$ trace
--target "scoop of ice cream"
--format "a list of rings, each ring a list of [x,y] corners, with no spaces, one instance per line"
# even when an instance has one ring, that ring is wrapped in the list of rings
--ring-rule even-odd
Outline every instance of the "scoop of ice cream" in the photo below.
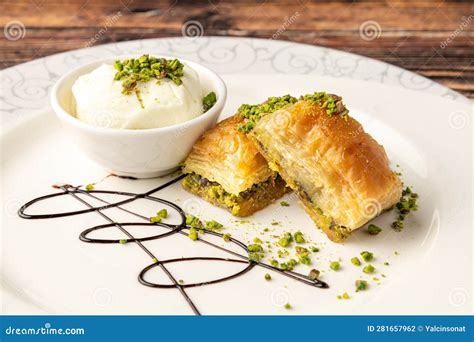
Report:
[[[122,81],[113,80],[116,72],[113,65],[103,64],[90,73],[80,76],[71,88],[76,102],[76,116],[79,120],[95,126],[128,129],[143,129],[169,126],[190,120],[202,114],[203,110],[202,105],[203,92],[201,88],[198,74],[186,64],[183,70],[182,85],[177,85],[169,79],[151,80],[147,82],[138,82],[134,92],[128,95],[122,94]]]

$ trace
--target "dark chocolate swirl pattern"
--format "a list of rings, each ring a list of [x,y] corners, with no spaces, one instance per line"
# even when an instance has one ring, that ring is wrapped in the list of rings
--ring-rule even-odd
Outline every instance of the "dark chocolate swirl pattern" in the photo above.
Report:
[[[215,257],[187,257],[162,260],[144,245],[142,242],[165,238],[175,234],[181,235],[187,238],[190,227],[186,225],[186,217],[184,212],[178,205],[166,200],[152,195],[164,189],[181,180],[184,176],[182,175],[166,183],[143,193],[138,193],[104,190],[94,190],[86,191],[77,186],[63,185],[56,187],[61,191],[36,198],[23,205],[18,212],[19,216],[25,219],[51,219],[94,212],[110,223],[95,226],[84,230],[79,237],[81,241],[88,243],[105,244],[135,243],[151,258],[152,263],[144,268],[138,275],[138,281],[142,284],[149,287],[175,289],[179,291],[195,314],[200,315],[200,311],[188,295],[186,289],[191,287],[204,286],[218,283],[236,278],[248,272],[257,266],[273,271],[300,282],[318,288],[328,288],[328,284],[317,279],[312,281],[308,276],[293,271],[281,270],[263,262],[256,262],[249,260],[247,245],[234,238],[230,238],[229,243],[233,243],[245,253],[241,254],[229,249],[225,248],[205,239],[200,235],[197,241],[229,254],[229,258]],[[243,268],[232,274],[219,278],[200,282],[181,284],[166,267],[170,264],[189,261],[216,261],[242,264]],[[180,224],[156,223],[151,223],[147,217],[122,207],[138,199],[143,199],[158,202],[177,212],[180,218]],[[27,214],[27,209],[36,203],[58,196],[70,196],[84,205],[84,209],[74,211],[45,214]],[[167,230],[165,233],[157,234],[138,238],[134,236],[126,229],[131,226],[159,226]],[[117,228],[128,237],[124,240],[91,238],[91,233],[100,230]],[[141,222],[117,222],[103,211],[111,208],[116,208],[129,214]],[[145,279],[145,274],[155,268],[160,268],[172,283],[166,284],[154,283]],[[98,196],[102,194],[125,196],[125,199],[111,204]],[[203,228],[204,233],[222,238],[223,234]],[[88,202],[87,198],[104,204],[101,206],[94,206]]]

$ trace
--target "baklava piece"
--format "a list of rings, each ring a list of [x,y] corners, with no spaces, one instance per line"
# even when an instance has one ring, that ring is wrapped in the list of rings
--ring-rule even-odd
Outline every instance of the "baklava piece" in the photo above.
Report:
[[[401,182],[397,176],[389,167],[388,159],[383,146],[379,145],[363,128],[360,123],[350,117],[340,97],[322,92],[303,96],[298,102],[286,106],[272,113],[261,115],[254,120],[250,134],[273,171],[277,172],[298,195],[306,211],[317,225],[334,241],[341,242],[353,231],[369,221],[385,210],[395,205],[401,196]]]
[[[211,203],[229,210],[235,216],[248,216],[259,210],[264,208],[277,199],[284,195],[287,190],[286,184],[278,174],[270,169],[265,159],[259,152],[254,143],[242,130],[245,119],[237,114],[219,123],[213,128],[205,133],[200,138],[194,145],[191,152],[184,163],[183,172],[187,174],[182,183],[184,188]]]

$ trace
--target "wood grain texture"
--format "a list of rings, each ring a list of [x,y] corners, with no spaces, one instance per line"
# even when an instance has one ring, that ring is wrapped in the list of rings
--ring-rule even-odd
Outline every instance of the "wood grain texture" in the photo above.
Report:
[[[474,99],[474,1],[355,1],[230,1],[226,0],[186,1],[105,0],[101,1],[85,0],[62,1],[56,0],[3,0],[0,4],[0,23],[4,29],[13,21],[20,21],[26,28],[25,36],[17,41],[5,39],[5,33],[0,42],[0,68],[4,68],[33,59],[64,51],[85,47],[101,29],[108,28],[93,45],[134,39],[179,36],[184,23],[190,20],[200,21],[206,35],[271,38],[324,46],[352,52],[387,62],[415,72],[441,83]],[[375,21],[380,29],[371,40],[359,32],[366,21]],[[114,20],[120,11],[120,17]]]

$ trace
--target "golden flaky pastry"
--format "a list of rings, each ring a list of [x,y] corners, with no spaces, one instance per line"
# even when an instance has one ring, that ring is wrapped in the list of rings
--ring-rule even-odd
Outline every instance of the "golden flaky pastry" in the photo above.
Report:
[[[203,134],[193,147],[191,152],[184,163],[183,172],[189,174],[183,181],[183,187],[212,203],[230,210],[235,216],[246,216],[265,207],[273,201],[281,196],[287,191],[285,183],[277,174],[269,168],[265,158],[260,154],[253,141],[245,134],[238,131],[237,126],[245,120],[237,114],[217,124],[213,129]]]
[[[303,99],[294,104],[270,114],[261,117],[250,134],[273,170],[277,171],[292,189],[296,191],[306,211],[320,228],[334,241],[341,241],[348,236],[350,232],[360,227],[386,209],[394,206],[401,196],[401,183],[398,177],[389,167],[388,159],[383,147],[364,131],[360,123],[349,116],[339,97],[318,92],[317,100]]]

